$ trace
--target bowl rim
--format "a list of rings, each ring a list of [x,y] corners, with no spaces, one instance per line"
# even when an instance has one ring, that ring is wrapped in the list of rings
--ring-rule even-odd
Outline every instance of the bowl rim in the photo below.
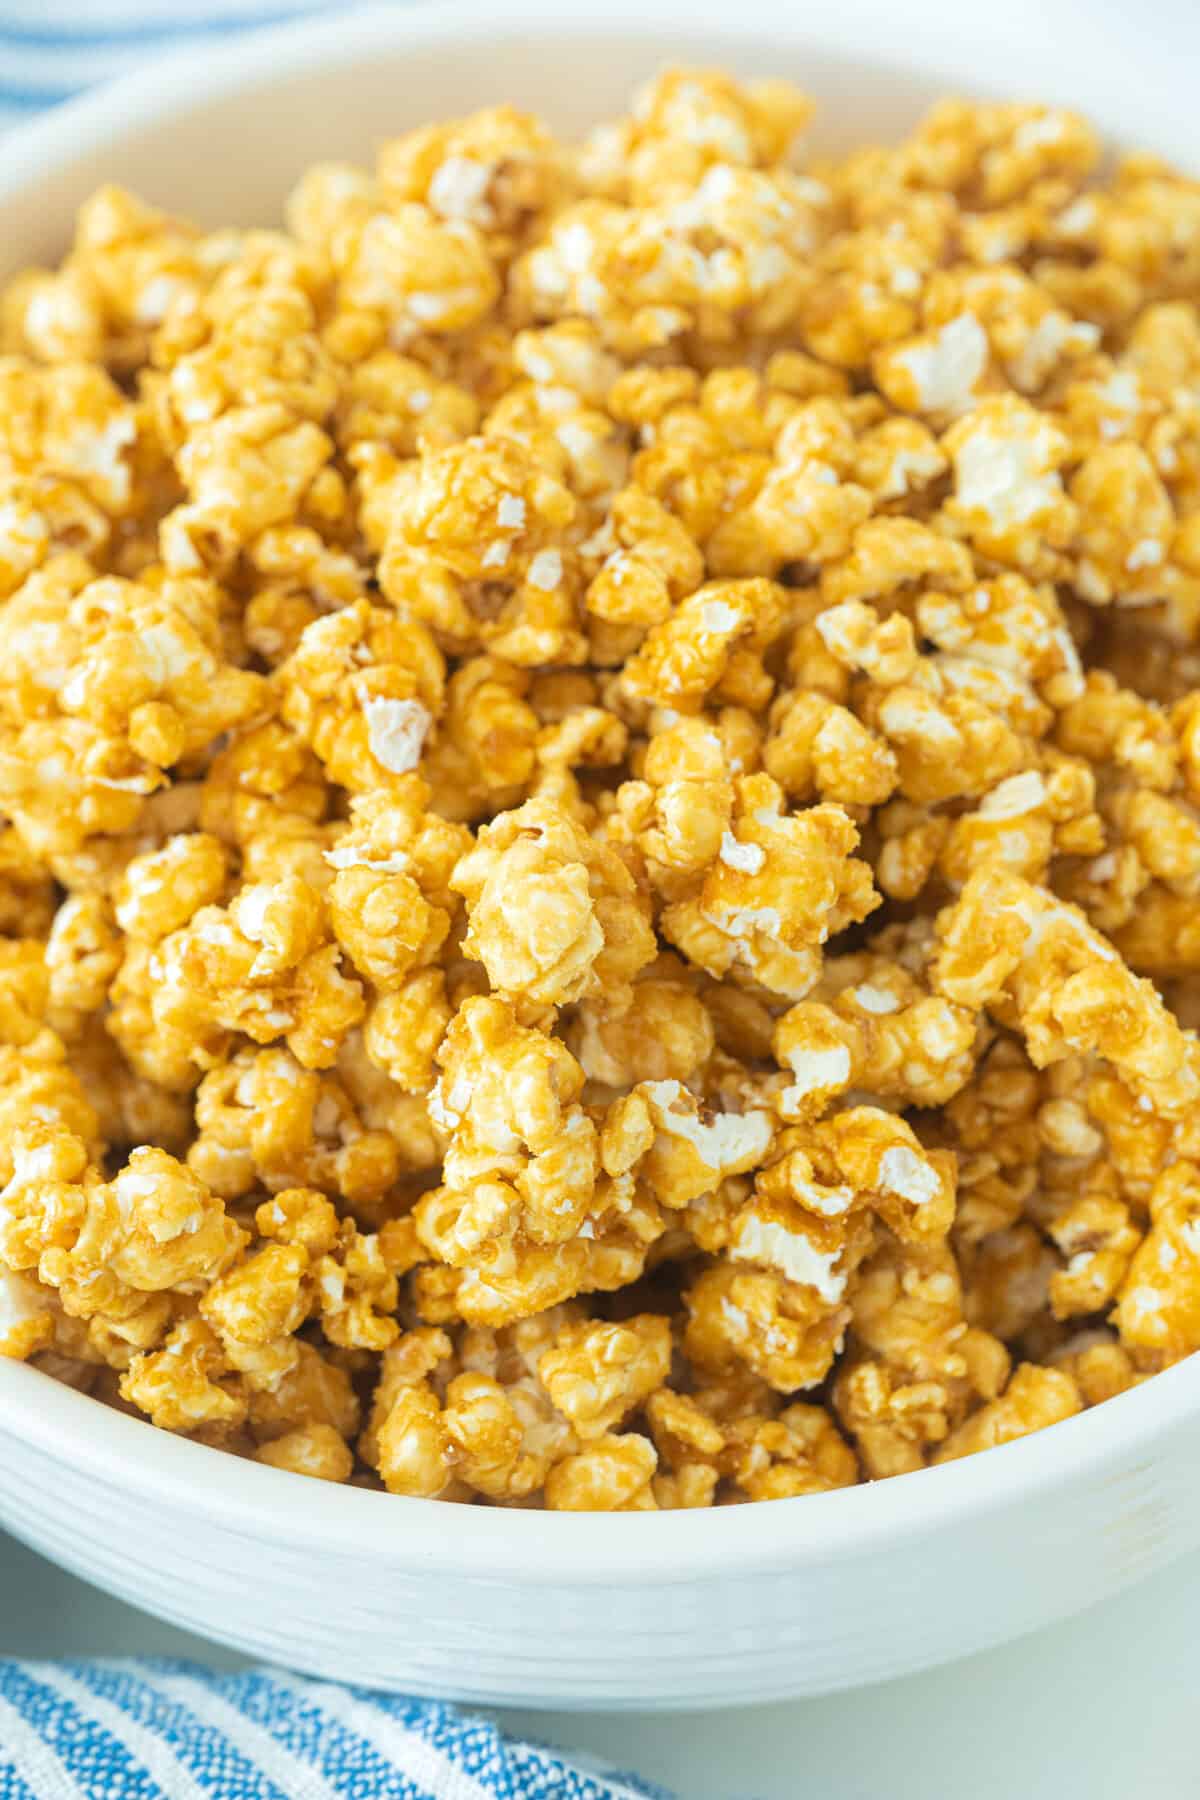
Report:
[[[1097,1487],[1144,1466],[1165,1434],[1200,1417],[1200,1356],[1194,1356],[1092,1409],[999,1448],[883,1481],[770,1503],[656,1513],[569,1513],[458,1505],[315,1481],[193,1442],[102,1404],[29,1365],[0,1358],[0,1431],[113,1491],[254,1539],[268,1535],[279,1549],[342,1551],[482,1580],[538,1585],[710,1581],[853,1560],[875,1552],[898,1553],[909,1543],[1083,1486]]]
[[[1200,1415],[1200,1357],[1192,1357],[1103,1405],[1009,1445],[902,1478],[760,1506],[638,1515],[535,1513],[514,1509],[457,1506],[316,1482],[199,1445],[101,1405],[33,1368],[0,1358],[0,1429],[63,1464],[136,1498],[214,1520],[229,1531],[295,1548],[353,1552],[485,1581],[536,1585],[711,1581],[846,1560],[976,1521],[1049,1493],[1119,1476],[1151,1453],[1160,1437]],[[498,20],[488,0],[442,0],[438,7],[379,7],[313,16],[172,56],[68,102],[6,136],[0,167],[0,209],[80,159],[213,100],[235,98],[316,68],[409,49],[446,50],[484,26],[496,41],[526,46],[541,33],[583,50],[662,24],[751,52],[835,55],[878,69],[881,63],[951,85],[1009,93],[1055,78],[1053,9],[1033,6],[1014,30],[1015,0],[994,15],[955,5],[913,20],[886,0],[842,0],[819,21],[752,5],[735,13],[711,0],[607,0],[603,13],[555,9],[559,0],[515,0]],[[1153,143],[1162,137],[1164,109],[1154,84],[1130,83],[1127,57],[1115,42],[1089,47],[1088,104],[1100,117]]]
[[[946,0],[923,0],[913,13],[886,0],[840,0],[815,21],[807,9],[776,8],[773,0],[749,0],[732,12],[724,0],[604,0],[588,0],[564,10],[560,0],[510,0],[499,17],[493,0],[438,0],[437,6],[366,0],[345,10],[321,12],[165,52],[145,65],[68,100],[6,132],[0,167],[0,204],[27,191],[79,155],[179,115],[192,104],[237,96],[291,75],[344,65],[381,51],[443,48],[485,29],[493,42],[527,49],[539,33],[583,46],[668,30],[725,40],[732,48],[759,46],[770,69],[779,53],[839,55],[869,68],[903,71],[988,95],[1038,94],[1045,100],[1064,75],[1060,16],[1039,0],[1008,0],[1004,9],[977,9]],[[1130,83],[1127,40],[1103,37],[1105,22],[1090,20],[1086,83],[1089,108],[1155,148],[1170,131],[1172,109],[1164,107],[1155,83]],[[1194,153],[1197,135],[1189,128],[1182,136]]]

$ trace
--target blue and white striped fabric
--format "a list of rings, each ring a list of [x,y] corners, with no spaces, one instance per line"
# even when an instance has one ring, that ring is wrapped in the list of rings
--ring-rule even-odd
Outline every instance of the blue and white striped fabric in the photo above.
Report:
[[[338,0],[0,0],[0,130],[156,55],[185,49],[191,44],[323,10]]]
[[[508,1739],[491,1723],[444,1705],[336,1686],[270,1668],[220,1676],[183,1662],[149,1661],[0,1662],[0,1800],[648,1800],[670,1798],[634,1777],[609,1774],[531,1744]]]

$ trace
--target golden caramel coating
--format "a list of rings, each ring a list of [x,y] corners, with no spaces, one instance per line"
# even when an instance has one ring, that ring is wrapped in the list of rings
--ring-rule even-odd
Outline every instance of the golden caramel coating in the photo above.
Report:
[[[79,1074],[70,1064],[67,1046],[48,1026],[19,1044],[0,1042],[0,1175],[6,1183],[12,1177],[18,1132],[33,1121],[66,1131],[83,1140],[94,1159],[99,1157],[102,1146],[98,1112],[89,1099]]]
[[[277,673],[281,717],[312,747],[332,781],[355,792],[373,790],[418,767],[426,736],[441,705],[443,661],[430,635],[414,622],[402,623],[388,611],[360,600],[313,621],[302,633],[294,651]]]
[[[602,1168],[601,1137],[590,1114],[578,1101],[584,1074],[561,1040],[536,1027],[521,1027],[509,1006],[498,998],[473,997],[462,1004],[438,1054],[444,1070],[429,1100],[430,1117],[450,1135],[442,1163],[442,1185],[423,1196],[413,1214],[419,1239],[429,1253],[455,1273],[453,1304],[468,1322],[499,1326],[531,1315],[578,1293],[624,1286],[642,1272],[648,1247],[665,1229],[659,1208],[628,1171],[646,1143],[640,1137],[623,1163],[606,1151]],[[424,1316],[438,1322],[442,1314],[426,1286],[417,1297]]]
[[[557,544],[575,516],[576,504],[569,490],[541,468],[514,438],[478,438],[421,456],[415,466],[403,467],[392,484],[387,513],[391,521],[380,559],[380,583],[401,619],[426,625],[449,651],[485,649],[521,667],[583,661],[584,643],[576,628],[573,572]]]
[[[228,869],[226,853],[218,838],[198,832],[175,835],[159,848],[135,857],[127,864],[115,888],[113,908],[118,925],[128,938],[155,943],[187,923],[201,907],[220,901],[225,889]]]
[[[231,1264],[248,1237],[199,1179],[162,1150],[140,1147],[111,1183],[102,1181],[83,1141],[56,1125],[30,1124],[14,1136],[13,1171],[5,1192],[4,1259],[11,1271],[33,1273],[44,1286],[56,1290],[61,1307],[72,1317],[92,1322],[92,1329],[143,1348],[158,1342],[171,1320],[173,1297],[200,1293]]]
[[[655,1449],[647,1438],[631,1433],[601,1437],[555,1464],[545,1480],[545,1505],[552,1510],[585,1511],[658,1510],[650,1480],[658,1464]]]
[[[627,1010],[615,1015],[602,1002],[580,1002],[564,1035],[588,1080],[609,1088],[624,1089],[641,1083],[686,1082],[708,1062],[716,1045],[714,1024],[704,999],[694,991],[684,967],[670,956],[661,956],[637,978]]]
[[[781,697],[771,711],[771,732],[764,749],[764,765],[792,800],[818,798],[852,806],[875,806],[887,800],[898,783],[898,767],[892,748],[848,709],[812,691],[795,690]]]
[[[57,903],[52,881],[38,857],[28,849],[15,827],[0,827],[0,929],[7,935],[18,935],[24,932],[45,933]]]
[[[341,970],[342,948],[331,936],[327,908],[321,896],[298,875],[289,873],[279,881],[250,883],[241,888],[229,907],[203,906],[187,923],[154,947],[132,943],[117,983],[118,1002],[111,1028],[137,1070],[172,1090],[186,1090],[218,1057],[234,1032],[266,1045],[282,1038],[306,1069],[333,1065],[347,1033],[362,1019],[365,1007],[361,982]]]
[[[822,946],[830,936],[865,918],[878,904],[869,865],[851,854],[859,839],[855,825],[842,808],[826,804],[797,813],[785,813],[783,792],[769,776],[762,774],[737,778],[733,819],[694,896],[673,902],[662,914],[661,931],[688,959],[717,979],[729,975],[785,998],[802,998],[820,976]]]
[[[255,1453],[256,1460],[271,1467],[334,1482],[346,1482],[353,1471],[354,1459],[350,1448],[332,1426],[318,1422],[303,1426],[260,1446]]]
[[[1128,1353],[1103,1329],[1081,1332],[1060,1347],[1053,1357],[1054,1364],[1067,1372],[1075,1382],[1087,1406],[1096,1405],[1138,1384],[1147,1377],[1136,1370]]]
[[[720,71],[685,68],[662,72],[633,96],[629,117],[597,129],[585,144],[583,154],[590,184],[637,201],[674,183],[690,188],[711,165],[768,166],[785,161],[796,137],[811,116],[811,102],[787,82],[764,80],[742,84]]]
[[[929,991],[927,982],[884,955],[860,954],[828,959],[812,997],[789,1009],[774,1026],[773,1053],[781,1066],[790,1070],[794,1079],[778,1093],[776,1102],[785,1118],[802,1118],[818,1114],[835,1097],[851,1089],[908,1106],[936,1106],[948,1100],[971,1076],[977,1052],[978,1015]]]
[[[932,1445],[940,1443],[978,1400],[993,1400],[1007,1377],[1010,1359],[1001,1341],[965,1323],[962,1289],[954,1257],[942,1246],[902,1245],[888,1239],[857,1274],[852,1301],[852,1350],[835,1383],[835,1404],[844,1424],[853,1434],[866,1471],[873,1477],[888,1476],[923,1466]]]
[[[671,1362],[671,1333],[667,1320],[645,1314],[618,1324],[582,1325],[564,1332],[538,1362],[539,1377],[556,1406],[585,1443],[610,1431],[664,1382]]]
[[[1002,1395],[988,1402],[948,1436],[932,1460],[939,1464],[982,1450],[999,1446],[1069,1417],[1081,1410],[1081,1396],[1072,1378],[1062,1369],[1025,1363],[1016,1367]]]
[[[392,789],[368,793],[352,802],[348,827],[339,833],[323,860],[333,872],[328,893],[331,932],[359,974],[380,994],[389,994],[419,970],[433,963],[449,937],[458,907],[449,885],[456,865],[470,844],[469,834],[426,809],[428,790],[417,776],[408,775]]]
[[[137,826],[147,796],[164,785],[166,771],[266,706],[263,678],[225,660],[218,593],[204,582],[166,582],[156,591],[112,578],[81,580],[49,571],[32,577],[0,610],[0,803],[34,852],[76,851],[94,834],[119,834]]]
[[[1180,1161],[1167,1168],[1158,1179],[1148,1201],[1149,1228],[1130,1261],[1113,1316],[1123,1346],[1146,1368],[1155,1369],[1190,1353],[1200,1331],[1200,1291],[1196,1247],[1200,1176],[1194,1163]]]
[[[475,820],[520,803],[536,769],[540,719],[525,699],[530,683],[529,673],[488,654],[465,658],[450,677],[437,738],[425,750],[421,770],[431,786],[436,809],[446,819]]]
[[[730,1427],[721,1465],[733,1483],[751,1501],[791,1498],[853,1485],[859,1480],[858,1461],[824,1407],[800,1403],[788,1406],[767,1422],[738,1421]]]
[[[635,848],[643,861],[647,877],[656,892],[668,900],[685,896],[719,853],[723,835],[732,815],[733,798],[732,771],[722,738],[707,717],[675,720],[665,729],[652,735],[642,760],[640,779],[623,783],[616,796],[614,812],[607,822],[608,835],[616,845]]]
[[[997,869],[985,868],[972,876],[959,899],[938,918],[940,945],[934,982],[946,996],[965,1004],[993,1006],[1002,1022],[1014,1025],[1024,1037],[1032,1060],[1041,1067],[1073,1052],[1094,1053],[1105,1060],[1158,1110],[1176,1117],[1200,1092],[1196,1040],[1182,1030],[1149,982],[1137,978],[1077,909],[1056,900],[1049,892]]]
[[[23,1361],[36,1353],[52,1347],[55,1337],[55,1307],[53,1294],[38,1283],[5,1267],[0,1274],[0,1355]]]
[[[1200,1346],[1200,184],[1136,153],[1108,164],[1087,121],[1053,106],[943,100],[898,144],[806,161],[807,100],[786,82],[668,69],[578,145],[504,103],[394,137],[367,168],[322,162],[299,178],[279,229],[199,229],[109,185],[84,204],[62,263],[17,274],[0,303],[0,1351],[173,1431],[285,1472],[469,1505],[651,1511],[799,1497],[914,1471],[1011,1440],[1131,1389]]]
[[[696,590],[662,623],[653,627],[635,656],[627,662],[620,681],[621,690],[632,699],[642,699],[683,712],[695,711],[715,689],[723,698],[761,708],[770,697],[773,685],[761,665],[761,654],[779,634],[786,619],[785,594],[771,582],[752,580],[708,583]]]
[[[163,1348],[134,1356],[120,1381],[120,1394],[162,1428],[182,1433],[206,1431],[217,1437],[231,1432],[245,1420],[249,1406],[239,1378],[229,1373],[218,1339],[198,1315],[183,1319],[166,1337]]]
[[[433,1497],[466,1498],[476,1494],[498,1501],[523,1501],[542,1486],[554,1463],[575,1448],[576,1438],[537,1376],[537,1355],[565,1320],[557,1313],[549,1312],[501,1335],[474,1329],[463,1334],[459,1372],[452,1374],[452,1346],[445,1332],[422,1328],[407,1334],[385,1354],[370,1420],[359,1449],[365,1460],[377,1467],[390,1491]]]
[[[773,1121],[766,1111],[714,1110],[677,1080],[641,1083],[611,1105],[605,1119],[601,1143],[601,1160],[607,1173],[620,1181],[634,1172],[659,1204],[675,1211],[719,1188],[729,1176],[744,1172],[760,1162],[773,1137]]]
[[[714,345],[783,328],[794,315],[806,284],[803,257],[813,242],[819,214],[800,181],[786,169],[745,167],[739,160],[693,164],[691,177],[649,202],[626,206],[596,195],[567,206],[555,215],[543,240],[524,257],[513,272],[513,294],[538,320],[581,314],[595,321],[609,347],[624,357],[670,345],[685,334]],[[733,137],[744,157],[745,132],[734,124]]]
[[[455,867],[451,886],[466,899],[468,924],[462,950],[484,963],[493,992],[538,1006],[556,1006],[598,994],[618,1012],[628,1000],[630,979],[655,955],[655,943],[633,878],[620,858],[547,803],[535,800],[513,813],[502,814],[478,832],[475,845]]]
[[[706,1375],[728,1377],[747,1369],[778,1391],[787,1393],[817,1386],[827,1376],[844,1333],[848,1312],[829,1297],[829,1283],[824,1295],[812,1281],[793,1281],[769,1269],[740,1268],[736,1262],[722,1260],[703,1272],[687,1293],[688,1321],[683,1345],[691,1362]],[[806,1244],[807,1238],[797,1233],[788,1235]]]

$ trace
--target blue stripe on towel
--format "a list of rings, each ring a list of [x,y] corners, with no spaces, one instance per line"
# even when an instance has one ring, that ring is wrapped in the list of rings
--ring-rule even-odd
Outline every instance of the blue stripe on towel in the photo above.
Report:
[[[231,13],[225,17],[201,16],[174,18],[168,12],[159,17],[93,24],[83,19],[76,25],[57,25],[32,19],[28,22],[8,15],[0,7],[0,57],[8,45],[18,49],[60,53],[128,48],[135,51],[152,50],[165,40],[217,38],[291,20],[306,13],[323,9],[329,0],[309,0],[309,4],[295,4]]]

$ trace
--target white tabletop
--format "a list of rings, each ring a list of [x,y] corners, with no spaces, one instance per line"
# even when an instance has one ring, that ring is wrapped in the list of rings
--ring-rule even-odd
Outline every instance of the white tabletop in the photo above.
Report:
[[[693,1716],[522,1713],[496,1715],[506,1728],[592,1753],[658,1780],[686,1800],[987,1800],[1193,1800],[1199,1789],[1196,1697],[1200,1679],[1200,1559],[1198,1555],[1070,1623],[942,1670],[853,1693],[798,1703]],[[0,1534],[0,1654],[39,1657],[152,1654],[189,1657],[227,1668],[241,1660],[91,1589]]]

